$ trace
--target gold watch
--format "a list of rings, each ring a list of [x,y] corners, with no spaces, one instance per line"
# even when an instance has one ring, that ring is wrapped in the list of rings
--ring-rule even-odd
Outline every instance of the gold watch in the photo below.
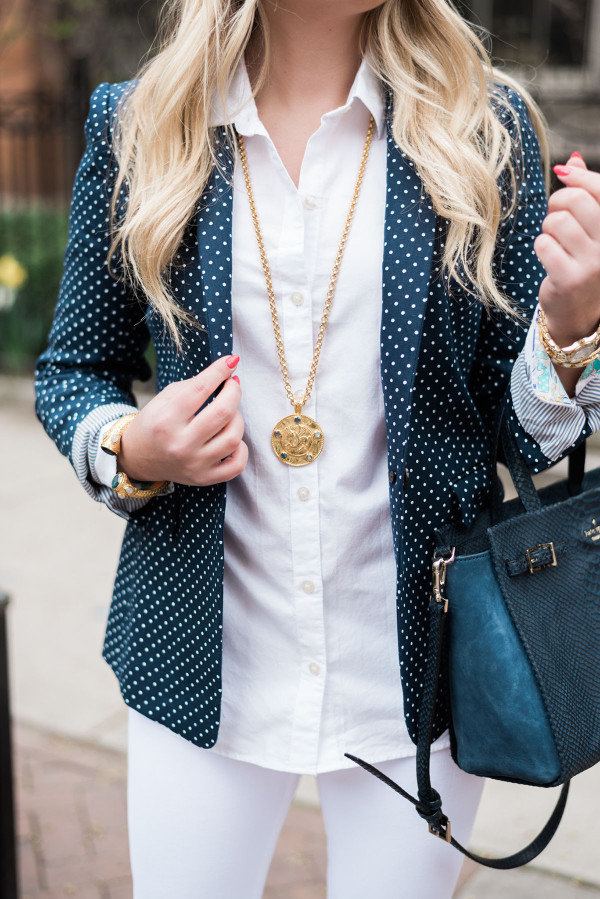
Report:
[[[581,339],[564,348],[559,347],[552,338],[548,330],[545,314],[540,305],[538,313],[538,328],[540,341],[550,359],[560,366],[568,368],[584,368],[590,363],[600,358],[600,325],[592,335]]]

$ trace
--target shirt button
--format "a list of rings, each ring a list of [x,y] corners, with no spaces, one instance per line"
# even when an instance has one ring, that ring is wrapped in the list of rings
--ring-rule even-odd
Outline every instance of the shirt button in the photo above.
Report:
[[[317,663],[313,662],[308,666],[311,674],[315,676],[319,675],[321,670],[319,665]]]
[[[296,291],[291,294],[291,299],[294,305],[298,307],[302,306],[304,303],[304,297],[302,293],[298,291]]]
[[[300,487],[297,491],[298,498],[302,501],[307,501],[310,497],[310,490],[306,487]]]
[[[395,484],[397,477],[396,471],[394,470],[390,470],[389,473],[389,481],[391,485]]]
[[[310,580],[306,580],[301,583],[301,588],[305,593],[309,594],[314,592],[315,588],[315,583]]]
[[[317,199],[311,195],[305,196],[303,201],[304,207],[308,210],[312,210],[316,208],[318,204],[317,203]]]

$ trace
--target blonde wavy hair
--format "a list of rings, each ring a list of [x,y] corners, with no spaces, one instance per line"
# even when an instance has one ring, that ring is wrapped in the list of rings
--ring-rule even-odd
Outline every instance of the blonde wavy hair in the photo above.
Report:
[[[393,139],[413,162],[437,214],[448,220],[443,266],[447,281],[480,298],[486,307],[519,316],[495,281],[493,266],[498,229],[515,208],[520,172],[518,119],[498,81],[518,89],[526,104],[541,145],[547,173],[548,153],[544,122],[538,108],[524,89],[493,69],[484,45],[448,0],[387,0],[364,16],[361,50],[393,97]],[[267,75],[270,37],[262,0],[168,0],[163,9],[162,39],[158,53],[144,65],[134,90],[126,96],[117,120],[115,147],[118,169],[112,204],[113,240],[108,259],[120,258],[125,276],[146,298],[161,318],[179,350],[183,345],[180,324],[196,325],[191,315],[178,304],[168,287],[169,274],[178,247],[217,160],[216,129],[209,124],[214,93],[225,99],[234,72],[255,30],[259,28],[263,52],[262,67],[253,89],[257,93]],[[125,211],[118,215],[119,198],[126,192]]]

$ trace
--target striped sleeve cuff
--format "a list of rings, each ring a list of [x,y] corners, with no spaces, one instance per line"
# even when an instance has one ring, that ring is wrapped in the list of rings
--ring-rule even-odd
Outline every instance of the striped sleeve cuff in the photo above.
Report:
[[[106,484],[96,480],[96,476],[104,477],[96,469],[95,462],[99,449],[101,434],[107,425],[124,415],[139,411],[137,407],[125,404],[113,403],[97,407],[82,420],[75,431],[70,459],[79,480],[88,494],[95,500],[104,503],[119,516],[127,520],[132,512],[144,506],[150,500],[143,498],[137,499],[121,498]]]
[[[514,409],[521,425],[540,446],[545,455],[553,461],[558,460],[577,439],[587,424],[593,431],[600,430],[600,365],[591,364],[582,372],[573,397],[568,396],[553,364],[539,341],[537,321],[538,310],[537,306],[527,337],[525,345],[514,366],[511,379],[511,392]]]

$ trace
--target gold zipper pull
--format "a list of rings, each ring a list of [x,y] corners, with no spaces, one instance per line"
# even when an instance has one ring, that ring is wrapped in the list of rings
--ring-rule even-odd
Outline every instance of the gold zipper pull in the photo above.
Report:
[[[445,558],[442,556],[434,556],[432,567],[432,593],[429,601],[434,601],[444,606],[444,613],[448,612],[448,599],[443,595],[443,591],[446,581],[446,571],[447,565],[454,561],[455,555],[454,547],[449,558]]]

